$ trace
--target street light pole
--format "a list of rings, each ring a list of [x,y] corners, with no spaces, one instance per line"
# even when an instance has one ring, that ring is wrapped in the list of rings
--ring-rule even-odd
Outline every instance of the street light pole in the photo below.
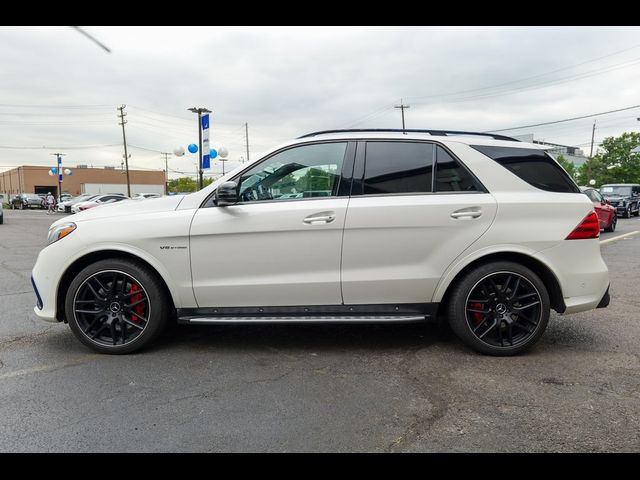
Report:
[[[202,128],[201,121],[203,113],[211,113],[211,111],[206,108],[198,107],[194,107],[187,109],[190,111],[198,114],[198,120],[199,156],[198,170],[199,176],[199,189],[203,189],[203,168],[202,145]]]
[[[62,191],[62,156],[66,155],[65,154],[61,153],[53,153],[50,155],[55,155],[57,158],[57,165],[58,187],[58,203],[60,202]]]

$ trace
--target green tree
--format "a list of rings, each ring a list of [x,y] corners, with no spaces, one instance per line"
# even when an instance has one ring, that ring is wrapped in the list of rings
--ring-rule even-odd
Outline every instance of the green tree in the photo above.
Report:
[[[169,192],[177,193],[194,192],[198,190],[198,183],[195,179],[188,177],[181,177],[169,181],[168,188]],[[204,178],[203,183],[205,187],[211,184],[215,180],[212,178]]]
[[[585,184],[587,184],[589,179],[589,166],[591,171],[591,178],[595,180],[597,186],[608,183],[640,183],[640,153],[633,153],[630,151],[640,145],[640,133],[634,132],[626,132],[618,137],[609,137],[605,138],[601,145],[602,151],[595,155],[592,159],[581,166],[579,173],[581,177],[585,179]]]
[[[560,164],[574,180],[577,180],[577,169],[575,165],[570,161],[565,158],[562,154],[561,154],[556,157],[556,159]]]

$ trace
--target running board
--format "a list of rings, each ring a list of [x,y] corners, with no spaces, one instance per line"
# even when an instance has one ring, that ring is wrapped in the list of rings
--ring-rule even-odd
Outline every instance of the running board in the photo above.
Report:
[[[178,317],[178,323],[183,324],[208,324],[212,325],[217,324],[317,324],[327,323],[338,324],[361,323],[409,323],[425,321],[428,315],[369,315],[347,316],[342,315],[338,316],[324,316],[314,315],[312,316],[214,316],[210,317],[202,316],[188,316]]]

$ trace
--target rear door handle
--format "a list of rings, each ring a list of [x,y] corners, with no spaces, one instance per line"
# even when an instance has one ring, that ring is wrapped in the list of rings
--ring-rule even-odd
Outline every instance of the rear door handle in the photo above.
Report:
[[[318,212],[320,213],[313,214],[303,219],[303,222],[310,225],[315,225],[326,224],[330,223],[334,221],[336,217],[334,212]]]
[[[462,218],[477,218],[481,216],[482,212],[480,208],[476,207],[473,207],[469,209],[464,209],[452,212],[450,216],[455,219]]]

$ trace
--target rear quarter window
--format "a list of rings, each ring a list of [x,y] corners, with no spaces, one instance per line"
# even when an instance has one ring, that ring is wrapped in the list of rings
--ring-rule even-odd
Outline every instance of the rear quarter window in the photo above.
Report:
[[[471,145],[471,147],[489,157],[532,186],[546,191],[566,193],[581,193],[579,188],[562,167],[561,167],[545,152],[535,149],[489,146]]]

